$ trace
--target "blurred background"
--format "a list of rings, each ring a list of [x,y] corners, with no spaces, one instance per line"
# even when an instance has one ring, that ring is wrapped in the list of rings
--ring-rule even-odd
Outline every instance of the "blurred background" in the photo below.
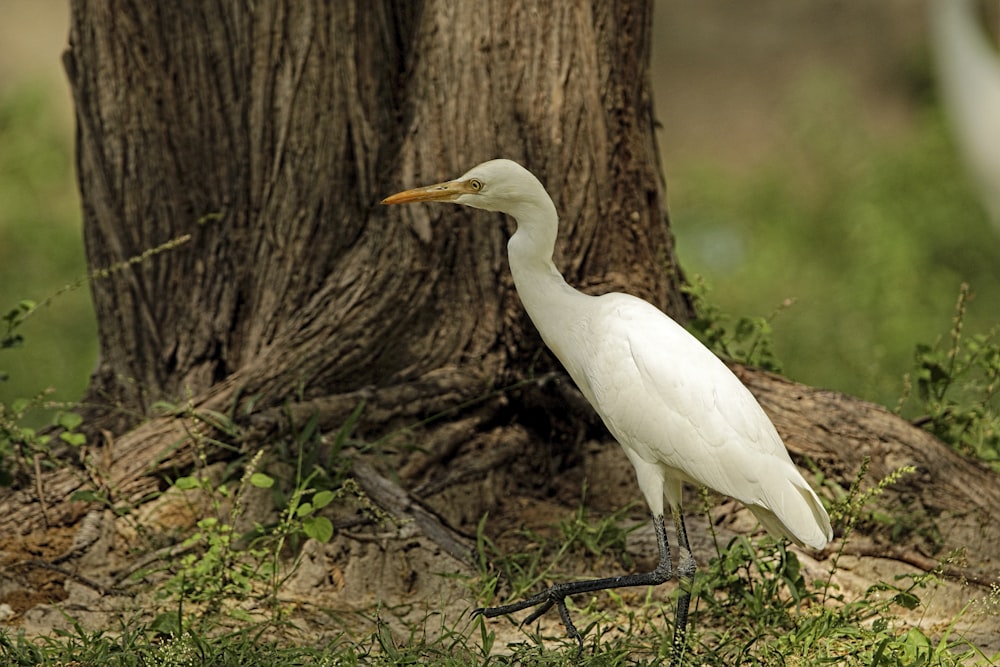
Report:
[[[902,376],[914,367],[914,347],[947,338],[961,282],[967,282],[974,293],[966,314],[965,331],[984,333],[1000,322],[1000,226],[993,227],[969,179],[950,134],[936,83],[926,3],[912,0],[811,1],[660,0],[655,4],[654,74],[660,148],[666,174],[670,214],[682,267],[706,280],[710,299],[729,314],[772,318],[774,350],[785,374],[795,380],[868,398],[894,409],[903,391]],[[995,14],[985,16],[984,24],[995,26]],[[991,118],[1000,130],[1000,107]]]
[[[24,299],[39,303],[86,273],[79,206],[74,173],[72,103],[60,59],[68,37],[69,13],[67,0],[0,0],[0,316],[6,315]],[[96,328],[87,285],[60,296],[31,316],[18,331],[25,338],[22,347],[0,350],[0,374],[6,373],[10,379],[0,382],[0,404],[10,405],[14,399],[33,397],[49,387],[55,390],[51,398],[72,402],[81,396],[96,359]],[[0,321],[0,335],[6,331],[6,321]]]
[[[965,330],[984,333],[1000,321],[1000,228],[992,225],[954,145],[935,82],[924,3],[911,0],[756,0],[657,0],[653,64],[660,147],[680,259],[689,276],[706,282],[709,300],[733,315],[771,317],[774,351],[786,375],[801,382],[851,393],[894,407],[903,389],[902,376],[913,368],[914,348],[947,337],[960,284],[967,281],[975,295],[966,313]],[[72,106],[60,59],[68,34],[67,0],[1,0],[0,5],[0,315],[26,300],[41,302],[86,273],[74,176]],[[0,370],[10,376],[0,384],[0,404],[54,387],[54,398],[70,401],[80,396],[96,358],[96,330],[86,287],[60,295],[23,324],[21,348],[0,351]]]

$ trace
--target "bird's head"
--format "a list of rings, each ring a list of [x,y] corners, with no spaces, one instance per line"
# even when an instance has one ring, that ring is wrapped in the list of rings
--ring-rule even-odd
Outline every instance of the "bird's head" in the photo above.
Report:
[[[382,204],[398,204],[418,202],[450,202],[486,210],[513,213],[519,206],[538,198],[549,199],[536,177],[518,163],[505,159],[495,159],[478,165],[457,179],[404,191],[390,196],[382,200]]]

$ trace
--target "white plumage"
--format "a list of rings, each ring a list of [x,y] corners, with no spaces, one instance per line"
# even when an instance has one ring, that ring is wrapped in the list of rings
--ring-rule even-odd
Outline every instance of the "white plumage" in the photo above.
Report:
[[[673,511],[680,509],[682,481],[702,484],[747,504],[769,532],[821,550],[830,538],[830,522],[820,502],[791,461],[775,429],[751,394],[724,364],[678,324],[646,302],[622,293],[589,298],[581,314],[581,336],[574,338],[572,347],[558,356],[635,466],[645,498],[654,514],[662,514],[664,493]]]
[[[423,201],[447,201],[512,215],[518,227],[508,244],[509,261],[517,292],[546,345],[552,350],[625,451],[636,470],[637,481],[652,512],[661,548],[661,564],[654,573],[558,585],[524,602],[479,611],[491,617],[539,604],[533,618],[557,603],[569,633],[579,638],[562,601],[566,595],[618,586],[657,583],[672,574],[669,549],[662,526],[665,497],[676,520],[681,550],[688,551],[680,510],[682,482],[701,484],[746,503],[768,531],[820,550],[833,537],[829,518],[821,503],[792,462],[772,423],[747,389],[719,359],[677,323],[649,303],[624,293],[588,296],[569,286],[551,261],[559,222],[555,207],[538,179],[514,161],[499,159],[480,164],[456,180],[400,193],[382,201],[389,204]],[[689,553],[680,553],[679,570],[682,578],[693,576],[694,562]],[[675,639],[675,650],[682,650],[684,636],[679,602]]]

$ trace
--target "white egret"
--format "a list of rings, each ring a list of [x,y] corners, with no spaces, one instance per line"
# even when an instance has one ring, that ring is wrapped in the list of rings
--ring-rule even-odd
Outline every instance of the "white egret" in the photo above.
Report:
[[[928,0],[931,33],[938,80],[946,110],[958,145],[970,174],[995,225],[1000,228],[1000,55],[991,43],[984,27],[977,16],[975,3],[971,0]]]
[[[518,225],[508,244],[508,258],[515,285],[525,309],[544,340],[614,436],[635,468],[638,484],[652,512],[660,562],[652,572],[557,584],[523,601],[474,611],[490,618],[537,606],[525,622],[532,622],[555,605],[569,636],[584,646],[565,605],[566,596],[612,588],[660,584],[672,578],[674,571],[664,520],[664,497],[669,505],[676,527],[679,552],[676,572],[682,589],[677,605],[673,646],[675,662],[683,652],[691,581],[697,567],[689,549],[681,507],[683,482],[703,485],[742,501],[770,533],[821,550],[833,536],[829,519],[823,505],[792,462],[776,430],[753,396],[719,359],[676,322],[648,302],[623,293],[588,296],[569,286],[552,261],[558,226],[557,209],[536,176],[511,160],[499,159],[480,164],[456,180],[409,190],[385,198],[382,203],[449,202],[509,214]]]

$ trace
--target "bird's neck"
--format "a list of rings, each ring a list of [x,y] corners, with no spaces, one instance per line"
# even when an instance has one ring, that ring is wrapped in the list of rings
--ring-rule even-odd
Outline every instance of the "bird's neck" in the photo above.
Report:
[[[508,258],[519,294],[531,293],[551,282],[564,282],[552,260],[558,229],[558,217],[554,205],[547,196],[538,201],[530,203],[519,203],[507,212],[516,220],[517,230],[508,243]]]
[[[511,271],[518,294],[529,316],[547,344],[559,355],[555,341],[559,338],[558,327],[569,323],[582,312],[578,302],[589,298],[568,284],[556,267],[552,259],[558,228],[558,220],[554,205],[547,201],[547,206],[529,206],[510,214],[517,220],[518,228],[508,243],[508,257]]]

